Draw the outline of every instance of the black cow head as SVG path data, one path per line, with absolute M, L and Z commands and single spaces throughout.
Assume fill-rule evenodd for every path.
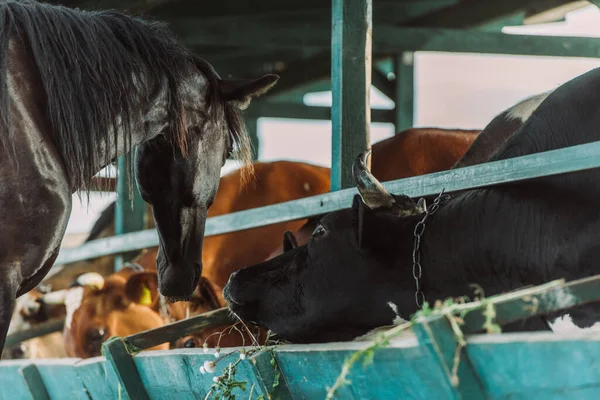
M 255 266 L 244 268 L 233 274 L 223 292 L 233 312 L 243 319 L 265 326 L 285 339 L 299 343 L 350 340 L 382 325 L 390 325 L 399 316 L 395 310 L 406 318 L 416 310 L 414 298 L 415 284 L 412 278 L 412 261 L 413 231 L 424 210 L 424 201 L 415 202 L 406 196 L 398 196 L 388 193 L 366 168 L 365 161 L 368 153 L 362 153 L 354 164 L 354 176 L 360 195 L 354 197 L 352 208 L 330 213 L 321 219 L 307 245 L 295 247 L 287 232 L 284 241 L 287 252 L 275 258 Z M 412 309 L 402 309 L 400 304 L 410 304 Z

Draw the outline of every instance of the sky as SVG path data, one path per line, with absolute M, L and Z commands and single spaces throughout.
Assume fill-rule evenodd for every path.
M 554 88 L 579 75 L 600 66 L 600 59 L 518 56 L 449 53 L 417 52 L 415 56 L 415 127 L 424 127 L 481 129 L 498 113 L 527 97 Z M 258 122 L 260 144 L 259 161 L 270 161 L 286 159 L 330 167 L 331 159 L 331 121 L 326 121 L 260 118 Z M 513 34 L 554 35 L 600 37 L 600 10 L 593 5 L 568 14 L 565 22 L 523 27 L 504 27 L 503 32 Z M 115 193 L 91 193 L 90 204 L 74 195 L 73 210 L 66 233 L 80 236 L 88 232 L 101 211 L 117 197 Z M 371 127 L 371 139 L 373 143 L 394 135 L 393 124 L 373 123 Z M 308 93 L 304 99 L 305 104 L 311 106 L 331 106 L 331 92 Z M 371 108 L 390 109 L 394 107 L 394 103 L 374 88 L 371 92 Z M 222 175 L 238 168 L 236 163 L 229 160 L 222 171 Z

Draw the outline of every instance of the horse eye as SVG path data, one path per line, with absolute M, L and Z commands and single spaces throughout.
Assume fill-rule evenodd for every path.
M 325 230 L 322 225 L 318 225 L 315 229 L 312 234 L 313 237 L 318 237 L 323 235 L 324 233 L 325 235 Z
M 184 347 L 187 348 L 193 348 L 197 347 L 196 344 L 195 340 L 192 338 L 191 338 L 184 342 Z

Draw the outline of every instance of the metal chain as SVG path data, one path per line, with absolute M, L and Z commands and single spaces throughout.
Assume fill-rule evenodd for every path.
M 451 197 L 448 195 L 444 195 L 444 188 L 429 207 L 426 208 L 424 218 L 417 223 L 414 229 L 414 234 L 415 238 L 413 250 L 413 276 L 416 285 L 415 300 L 418 307 L 421 308 L 425 300 L 425 296 L 421 290 L 420 281 L 422 274 L 422 267 L 420 257 L 420 250 L 421 236 L 423 235 L 425 228 L 425 224 L 430 215 L 434 214 L 438 210 L 441 203 L 446 201 Z

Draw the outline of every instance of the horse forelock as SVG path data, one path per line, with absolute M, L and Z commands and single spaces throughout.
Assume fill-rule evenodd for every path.
M 89 190 L 90 178 L 96 174 L 98 166 L 110 164 L 110 152 L 100 150 L 103 144 L 107 150 L 116 144 L 119 132 L 123 132 L 126 153 L 132 149 L 132 131 L 143 123 L 140 109 L 149 106 L 143 103 L 156 87 L 167 84 L 167 114 L 171 141 L 183 154 L 187 153 L 187 139 L 186 118 L 180 92 L 186 77 L 195 72 L 193 55 L 176 41 L 174 36 L 163 24 L 130 17 L 115 11 L 89 12 L 26 0 L 3 2 L 0 6 L 0 28 L 3 32 L 0 42 L 0 99 L 0 124 L 9 134 L 0 136 L 0 144 L 8 149 L 12 140 L 10 129 L 9 102 L 6 86 L 7 53 L 9 38 L 18 35 L 27 43 L 44 86 L 47 102 L 47 114 L 51 126 L 52 138 L 67 168 L 73 189 Z M 205 70 L 208 80 L 216 82 L 214 70 Z M 224 103 L 212 94 L 213 104 Z

